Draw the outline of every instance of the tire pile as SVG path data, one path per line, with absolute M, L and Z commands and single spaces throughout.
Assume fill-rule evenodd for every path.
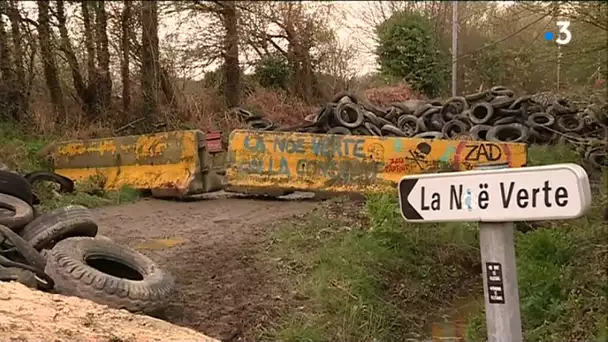
M 268 131 L 285 131 L 334 134 L 377 136 L 410 137 L 433 139 L 460 139 L 526 143 L 531 144 L 551 144 L 560 143 L 569 144 L 577 148 L 586 166 L 593 169 L 600 169 L 608 167 L 608 104 L 600 105 L 588 103 L 577 103 L 550 93 L 541 93 L 532 95 L 516 96 L 514 91 L 501 86 L 496 86 L 487 91 L 451 98 L 444 102 L 436 101 L 412 100 L 392 104 L 385 108 L 375 106 L 365 99 L 348 92 L 338 93 L 332 101 L 321 108 L 317 113 L 306 118 L 307 123 L 296 126 L 279 128 L 267 118 L 252 113 L 240 108 L 234 109 L 233 113 L 246 122 L 249 129 Z
M 0 170 L 0 281 L 17 281 L 29 287 L 87 299 L 116 308 L 126 309 L 133 312 L 154 313 L 165 308 L 175 287 L 173 277 L 143 254 L 114 242 L 108 238 L 97 234 L 98 226 L 90 210 L 83 206 L 72 205 L 45 213 L 37 213 L 33 206 L 35 197 L 32 191 L 32 184 L 41 180 L 51 180 L 68 187 L 71 180 L 51 172 L 38 172 L 22 176 L 6 170 Z

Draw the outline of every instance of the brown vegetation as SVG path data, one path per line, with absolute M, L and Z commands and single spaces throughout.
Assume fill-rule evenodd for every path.
M 373 50 L 374 27 L 396 11 L 418 11 L 435 19 L 435 32 L 444 44 L 449 44 L 451 7 L 448 3 L 385 2 L 356 6 L 356 11 L 336 3 L 199 1 L 162 2 L 134 1 L 46 1 L 28 2 L 11 0 L 0 3 L 0 122 L 13 121 L 35 132 L 54 135 L 73 135 L 78 132 L 77 137 L 136 133 L 161 129 L 212 128 L 231 129 L 239 124 L 228 113 L 228 109 L 239 106 L 265 114 L 280 124 L 294 124 L 315 111 L 315 106 L 327 101 L 337 92 L 347 90 L 365 94 L 371 101 L 384 104 L 421 96 L 410 89 L 405 80 L 388 80 L 373 73 L 360 78 L 360 68 L 354 65 Z M 605 28 L 601 23 L 605 15 L 605 6 L 595 2 L 561 5 L 570 17 L 575 38 L 570 46 L 563 47 L 561 60 L 555 60 L 555 47 L 537 38 L 555 24 L 556 8 L 545 4 L 523 3 L 503 8 L 492 2 L 464 3 L 460 6 L 459 89 L 469 92 L 500 83 L 528 92 L 559 88 L 566 89 L 603 84 L 606 72 Z M 272 57 L 287 61 L 287 82 L 281 87 L 260 86 L 259 78 L 252 73 L 260 61 Z M 337 27 L 350 27 L 351 43 L 338 38 Z M 193 76 L 215 67 L 216 72 L 207 72 L 203 80 L 194 81 Z M 561 79 L 556 79 L 556 63 L 561 63 Z M 114 129 L 133 123 L 120 131 Z M 449 64 L 436 66 L 449 69 Z

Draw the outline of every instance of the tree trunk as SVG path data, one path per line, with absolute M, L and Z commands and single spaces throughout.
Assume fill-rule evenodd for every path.
M 122 91 L 123 109 L 125 113 L 129 111 L 131 99 L 130 92 L 130 27 L 131 9 L 132 5 L 130 0 L 123 0 L 123 10 L 121 16 L 121 49 L 122 53 L 121 64 Z
M 2 82 L 10 89 L 13 85 L 12 83 L 14 82 L 13 71 L 11 67 L 12 63 L 12 58 L 10 48 L 9 50 L 8 36 L 6 32 L 4 20 L 1 15 L 7 12 L 6 3 L 5 1 L 1 1 L 0 4 L 0 70 Z
M 222 17 L 225 30 L 224 47 L 224 70 L 226 103 L 229 108 L 237 107 L 240 103 L 241 91 L 241 85 L 239 61 L 238 19 L 237 15 L 236 4 L 234 1 L 223 1 Z
M 19 120 L 19 111 L 14 102 L 14 98 L 16 94 L 14 94 L 15 80 L 14 74 L 11 67 L 12 63 L 12 57 L 8 41 L 9 39 L 5 28 L 5 24 L 1 14 L 6 13 L 7 11 L 6 2 L 2 1 L 0 4 L 0 78 L 0 106 L 2 110 L 2 116 L 8 113 L 7 119 Z
M 85 47 L 87 55 L 87 65 L 88 83 L 91 84 L 95 80 L 95 76 L 96 64 L 95 62 L 96 54 L 94 42 L 91 15 L 89 10 L 90 2 L 86 0 L 83 0 L 81 3 L 82 12 L 83 16 L 84 32 L 85 42 Z
M 104 108 L 109 108 L 111 97 L 112 84 L 110 70 L 110 62 L 109 45 L 107 31 L 107 17 L 105 9 L 105 1 L 95 1 L 95 30 L 97 55 L 99 68 L 98 73 L 98 88 L 100 100 L 100 105 Z
M 39 37 L 41 57 L 45 78 L 52 102 L 58 115 L 65 115 L 66 113 L 62 90 L 60 84 L 57 68 L 54 57 L 54 52 L 51 46 L 51 34 L 49 12 L 49 1 L 37 0 L 38 10 L 38 35 Z
M 142 1 L 141 12 L 142 34 L 141 59 L 141 82 L 143 102 L 142 107 L 143 115 L 151 119 L 157 115 L 158 107 L 159 73 L 160 70 L 159 65 L 158 14 L 157 2 L 153 1 Z
M 26 85 L 24 64 L 23 55 L 23 48 L 21 42 L 22 38 L 21 29 L 21 19 L 18 8 L 17 2 L 13 0 L 8 2 L 8 15 L 11 25 L 11 30 L 13 46 L 14 65 L 15 65 L 14 71 L 16 84 L 17 98 L 16 104 L 17 104 L 19 111 L 19 117 L 28 110 L 28 100 L 26 94 Z
M 90 104 L 86 102 L 86 94 L 85 92 L 86 88 L 80 69 L 79 64 L 71 43 L 66 24 L 66 20 L 64 2 L 63 0 L 56 0 L 56 15 L 58 23 L 58 28 L 60 33 L 62 50 L 63 50 L 71 72 L 75 90 L 80 100 L 83 109 L 88 112 Z

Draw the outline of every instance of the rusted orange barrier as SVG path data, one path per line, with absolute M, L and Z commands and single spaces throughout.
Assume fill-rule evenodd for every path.
M 433 140 L 409 138 L 333 135 L 285 132 L 268 132 L 237 130 L 231 133 L 228 148 L 228 163 L 226 174 L 226 190 L 245 192 L 267 192 L 279 189 L 286 190 L 339 193 L 372 193 L 395 189 L 395 185 L 403 175 L 433 172 L 444 170 L 460 170 L 473 169 L 477 164 L 500 163 L 508 163 L 510 167 L 521 167 L 527 164 L 527 146 L 523 144 L 456 140 Z

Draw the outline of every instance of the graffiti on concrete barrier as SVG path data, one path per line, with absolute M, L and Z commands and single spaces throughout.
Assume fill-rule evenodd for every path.
M 462 165 L 460 169 L 469 170 L 474 169 L 475 165 L 491 163 L 502 161 L 512 165 L 512 153 L 508 143 L 496 143 L 482 142 L 473 143 L 466 141 L 461 141 L 456 148 L 452 162 L 453 165 Z
M 316 191 L 359 192 L 378 191 L 382 189 L 394 189 L 394 184 L 400 180 L 404 175 L 411 174 L 472 169 L 479 164 L 508 162 L 511 167 L 525 166 L 527 153 L 525 145 L 496 142 L 479 142 L 456 140 L 427 139 L 314 134 L 310 133 L 258 132 L 237 130 L 231 134 L 229 149 L 229 166 L 226 172 L 226 182 L 231 186 L 262 189 L 275 188 L 298 189 Z
M 432 149 L 431 145 L 426 142 L 422 142 L 417 145 L 415 149 L 408 150 L 408 154 L 405 158 L 416 163 L 421 169 L 424 168 L 423 164 L 426 160 L 428 155 L 431 153 Z
M 383 160 L 375 160 L 374 153 L 382 155 L 376 157 L 383 157 L 382 145 L 368 156 L 370 150 L 365 149 L 365 140 L 346 136 L 312 136 L 298 137 L 287 135 L 274 136 L 271 140 L 264 140 L 265 135 L 247 135 L 243 141 L 243 148 L 251 153 L 248 158 L 241 158 L 238 163 L 239 172 L 252 175 L 275 176 L 291 179 L 309 178 L 313 177 L 322 178 L 335 182 L 373 182 L 384 166 Z
M 502 156 L 502 151 L 499 145 L 492 143 L 482 143 L 478 144 L 466 144 L 464 153 L 465 157 L 464 160 L 467 161 L 480 162 L 478 161 L 491 162 L 499 160 Z
M 335 136 L 327 137 L 328 136 L 313 137 L 309 139 L 284 137 L 279 136 L 275 137 L 271 143 L 272 147 L 270 150 L 266 145 L 266 143 L 261 136 L 246 136 L 244 139 L 244 148 L 252 152 L 263 152 L 270 151 L 291 154 L 311 154 L 315 156 L 332 157 L 346 157 L 365 158 L 364 147 L 365 139 L 357 139 L 350 137 Z

